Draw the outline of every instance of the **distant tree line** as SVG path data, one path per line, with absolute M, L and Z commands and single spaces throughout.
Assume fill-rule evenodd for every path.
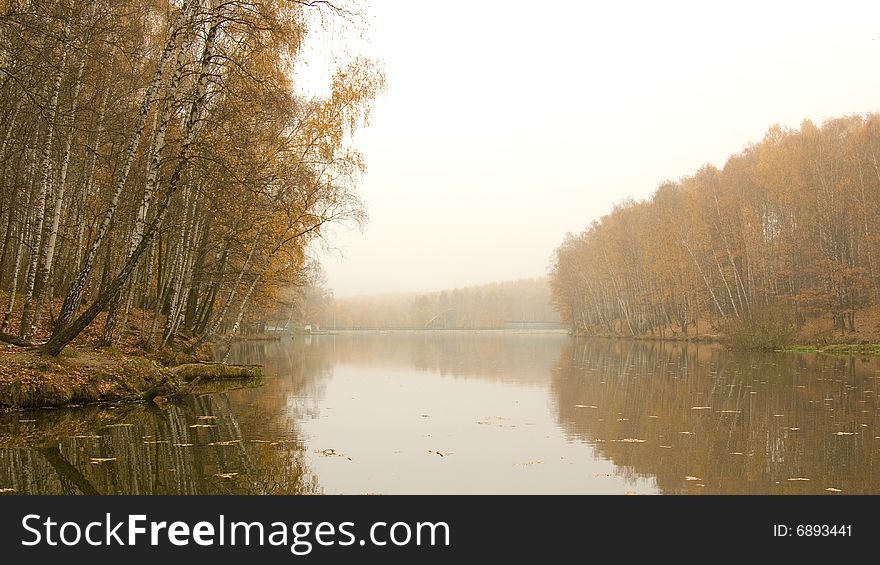
M 662 183 L 648 200 L 626 201 L 576 235 L 569 234 L 555 252 L 550 278 L 554 302 L 564 321 L 578 333 L 630 335 L 693 335 L 697 330 L 727 333 L 781 335 L 815 318 L 829 319 L 832 330 L 842 334 L 858 331 L 858 312 L 880 304 L 880 150 L 880 115 L 835 118 L 817 126 L 806 120 L 797 130 L 773 126 L 761 141 L 730 157 L 721 170 L 708 164 L 689 177 Z
M 368 116 L 369 105 L 383 86 L 382 72 L 373 61 L 357 59 L 336 71 L 326 97 L 295 95 L 294 72 L 302 63 L 303 38 L 321 18 L 358 18 L 339 3 L 261 0 L 10 0 L 0 3 L 0 275 L 3 337 L 42 342 L 42 350 L 54 355 L 98 319 L 103 343 L 114 344 L 134 311 L 140 314 L 140 343 L 156 348 L 183 337 L 199 342 L 219 333 L 235 332 L 248 311 L 261 307 L 283 288 L 301 279 L 307 248 L 329 222 L 361 221 L 364 210 L 353 188 L 365 166 L 360 155 L 350 147 L 350 135 Z
M 455 289 L 423 294 L 399 294 L 333 299 L 331 294 L 320 306 L 313 302 L 311 311 L 316 315 L 309 323 L 318 323 L 322 328 L 357 329 L 503 329 L 506 322 L 516 321 L 537 322 L 558 322 L 559 318 L 550 301 L 550 292 L 546 279 L 525 279 Z M 312 293 L 316 299 L 321 293 Z

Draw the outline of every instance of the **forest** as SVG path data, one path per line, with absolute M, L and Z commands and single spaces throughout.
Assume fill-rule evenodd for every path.
M 684 337 L 699 335 L 725 336 L 750 347 L 779 347 L 793 340 L 838 341 L 873 339 L 880 333 L 877 310 L 880 305 L 880 230 L 876 221 L 880 216 L 880 115 L 833 118 L 819 125 L 805 120 L 798 129 L 772 126 L 762 140 L 729 157 L 721 170 L 709 164 L 676 181 L 662 182 L 649 199 L 624 201 L 579 234 L 568 234 L 554 253 L 550 279 L 555 306 L 575 333 L 589 335 Z
M 386 330 L 390 329 L 441 330 L 503 329 L 511 322 L 525 322 L 558 325 L 559 317 L 551 304 L 549 287 L 546 279 L 538 278 L 487 284 L 419 294 L 413 293 L 337 298 L 315 286 L 305 287 L 307 291 L 298 302 L 302 308 L 292 310 L 295 314 L 294 320 L 300 325 L 306 324 L 326 329 L 357 330 Z
M 138 344 L 147 351 L 185 340 L 191 345 L 236 332 L 248 316 L 260 316 L 282 290 L 306 283 L 309 246 L 323 239 L 328 223 L 360 223 L 366 216 L 356 189 L 366 163 L 352 145 L 352 134 L 368 122 L 370 104 L 385 85 L 380 63 L 355 57 L 337 66 L 325 95 L 306 95 L 297 90 L 296 74 L 306 64 L 303 47 L 309 33 L 319 33 L 329 20 L 357 24 L 359 14 L 340 5 L 321 1 L 231 0 L 0 0 L 0 280 L 3 342 L 37 346 L 42 353 L 56 355 L 87 329 L 101 345 L 114 345 L 125 329 L 134 327 Z

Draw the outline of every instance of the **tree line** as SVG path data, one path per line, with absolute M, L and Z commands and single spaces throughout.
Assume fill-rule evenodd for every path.
M 55 354 L 99 319 L 101 343 L 112 344 L 137 312 L 140 342 L 145 348 L 163 347 L 182 337 L 198 344 L 219 333 L 235 333 L 248 310 L 270 301 L 280 289 L 302 280 L 307 248 L 330 222 L 361 221 L 365 214 L 354 187 L 365 166 L 361 155 L 351 147 L 351 135 L 368 119 L 370 103 L 383 88 L 384 78 L 377 62 L 357 58 L 336 70 L 326 96 L 297 95 L 293 76 L 302 64 L 304 39 L 323 18 L 357 19 L 357 12 L 330 2 L 259 0 L 10 0 L 0 3 L 0 284 L 3 294 L 3 340 L 39 344 L 44 353 Z
M 550 290 L 546 279 L 540 278 L 494 283 L 421 294 L 394 294 L 334 299 L 331 293 L 311 290 L 307 306 L 296 320 L 300 323 L 316 325 L 326 329 L 360 330 L 413 329 L 502 329 L 508 321 L 558 323 L 559 317 L 550 301 Z
M 875 219 L 880 218 L 880 115 L 833 118 L 818 126 L 805 120 L 797 130 L 774 125 L 759 142 L 730 157 L 721 170 L 708 164 L 690 176 L 661 184 L 648 200 L 626 200 L 578 234 L 568 234 L 553 256 L 550 279 L 554 303 L 566 323 L 577 333 L 641 336 L 693 335 L 696 331 L 744 335 L 773 344 L 812 320 L 825 319 L 834 332 L 847 335 L 859 330 L 858 314 L 880 304 L 880 230 Z

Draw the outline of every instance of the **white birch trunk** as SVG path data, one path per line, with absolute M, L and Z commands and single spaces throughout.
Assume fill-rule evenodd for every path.
M 85 257 L 83 264 L 66 297 L 56 327 L 56 332 L 64 327 L 71 319 L 84 290 L 86 281 L 93 268 L 98 251 L 118 207 L 120 195 L 127 181 L 147 120 L 150 110 L 156 100 L 167 63 L 174 51 L 181 48 L 180 37 L 186 26 L 193 0 L 185 0 L 178 19 L 174 22 L 168 39 L 161 53 L 157 69 L 144 95 L 138 119 L 110 200 L 110 204 L 104 216 L 95 239 Z M 175 93 L 168 92 L 169 96 Z
M 35 219 L 31 236 L 31 258 L 25 288 L 24 305 L 19 333 L 23 339 L 29 340 L 33 334 L 35 329 L 33 325 L 33 300 L 38 268 L 39 252 L 42 242 L 42 235 L 46 214 L 46 202 L 52 179 L 51 151 L 54 139 L 55 123 L 61 84 L 67 61 L 67 49 L 63 49 L 61 65 L 54 79 L 52 94 L 48 110 L 49 118 L 45 140 L 42 149 L 42 176 L 35 209 Z
M 43 297 L 51 275 L 55 253 L 63 202 L 65 193 L 67 175 L 69 166 L 75 128 L 75 119 L 78 106 L 82 77 L 85 65 L 85 57 L 83 57 L 79 65 L 72 94 L 68 133 L 65 143 L 51 223 L 46 239 L 40 253 L 40 263 L 35 284 L 33 300 L 34 306 L 33 327 L 39 326 L 40 312 Z M 51 292 L 47 299 L 52 300 Z

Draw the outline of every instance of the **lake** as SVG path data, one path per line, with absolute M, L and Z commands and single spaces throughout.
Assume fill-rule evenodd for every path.
M 0 492 L 32 494 L 323 494 L 555 493 L 560 494 L 823 494 L 880 492 L 880 432 L 875 388 L 880 378 L 880 359 L 808 354 L 733 352 L 718 345 L 574 338 L 559 333 L 449 332 L 348 333 L 235 343 L 229 361 L 264 364 L 268 376 L 262 386 L 192 396 L 172 405 L 119 404 L 0 413 Z

